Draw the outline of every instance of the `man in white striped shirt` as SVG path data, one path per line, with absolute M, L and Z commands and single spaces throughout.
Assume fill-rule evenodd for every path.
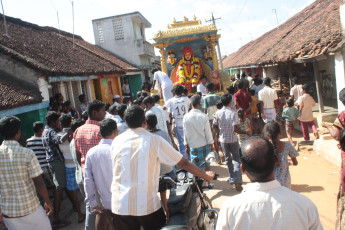
M 178 152 L 166 141 L 162 138 L 145 130 L 146 123 L 144 110 L 139 106 L 134 105 L 129 107 L 125 113 L 125 119 L 128 126 L 129 130 L 115 138 L 112 144 L 111 151 L 113 167 L 113 180 L 111 189 L 112 193 L 112 211 L 114 214 L 116 229 L 138 229 L 142 227 L 146 230 L 157 230 L 164 226 L 167 221 L 158 196 L 158 191 L 160 168 L 161 163 L 171 166 L 176 165 L 210 182 L 214 177 L 215 173 L 210 171 L 206 173 L 193 164 L 185 158 Z

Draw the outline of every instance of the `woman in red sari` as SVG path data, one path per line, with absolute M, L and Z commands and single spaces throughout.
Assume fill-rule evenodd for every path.
M 341 183 L 338 195 L 337 207 L 337 211 L 336 228 L 337 230 L 344 229 L 345 229 L 345 174 L 345 152 L 341 147 L 341 142 L 340 144 L 342 134 L 345 128 L 345 109 L 344 111 L 340 112 L 337 118 L 333 124 L 333 125 L 326 124 L 322 125 L 329 130 L 330 134 L 335 140 L 339 141 L 338 147 L 341 149 L 341 157 L 342 161 L 341 168 Z M 345 105 L 345 88 L 339 92 L 339 98 L 341 102 Z

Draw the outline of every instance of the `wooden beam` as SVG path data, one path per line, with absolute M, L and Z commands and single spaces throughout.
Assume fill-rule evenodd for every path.
M 282 78 L 281 67 L 282 66 L 278 65 L 278 75 L 279 85 L 279 89 L 282 90 L 283 89 L 282 84 Z
M 317 94 L 318 100 L 319 112 L 322 113 L 324 112 L 324 108 L 322 95 L 321 90 L 320 77 L 320 73 L 319 68 L 318 61 L 313 61 L 314 77 L 315 77 L 316 87 Z
M 289 80 L 290 90 L 292 87 L 292 77 L 293 79 L 292 72 L 292 63 L 289 63 L 288 72 L 289 70 Z

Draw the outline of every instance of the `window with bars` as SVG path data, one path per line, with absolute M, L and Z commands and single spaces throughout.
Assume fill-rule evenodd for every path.
M 86 95 L 87 102 L 88 100 L 89 102 L 88 94 L 87 85 L 87 81 L 81 81 L 81 86 L 82 94 Z
M 124 32 L 123 28 L 122 19 L 114 19 L 112 20 L 114 33 L 115 40 L 123 40 L 124 38 Z
M 63 82 L 65 94 L 66 98 L 65 99 L 66 102 L 67 100 L 70 101 L 70 94 L 71 96 L 68 82 Z
M 51 83 L 52 87 L 52 90 L 53 96 L 58 93 L 60 93 L 59 87 L 59 83 Z
M 99 43 L 104 43 L 104 34 L 100 23 L 95 24 L 97 25 L 97 29 L 98 33 Z

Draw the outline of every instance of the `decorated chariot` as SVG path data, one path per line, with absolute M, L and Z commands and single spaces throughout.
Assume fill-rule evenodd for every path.
M 216 86 L 217 91 L 222 91 L 222 87 L 218 63 L 218 59 L 216 49 L 217 42 L 221 34 L 217 34 L 218 30 L 214 24 L 207 24 L 203 25 L 195 16 L 191 22 L 185 16 L 183 21 L 177 21 L 174 19 L 173 23 L 168 25 L 167 30 L 159 31 L 153 38 L 156 43 L 153 45 L 160 50 L 161 58 L 161 70 L 167 74 L 175 85 L 178 84 L 184 85 L 190 93 L 195 93 L 197 84 L 200 82 L 200 78 L 204 76 L 211 82 L 213 82 Z

